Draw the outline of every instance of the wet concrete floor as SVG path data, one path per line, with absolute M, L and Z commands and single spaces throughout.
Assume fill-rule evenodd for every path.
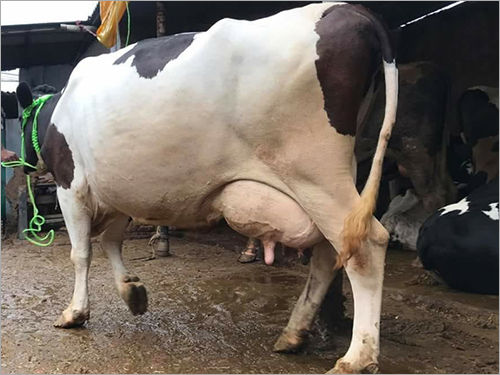
M 277 354 L 272 352 L 272 346 L 286 324 L 291 310 L 305 283 L 308 267 L 296 262 L 287 265 L 267 266 L 260 262 L 245 265 L 237 262 L 237 252 L 244 244 L 246 239 L 224 229 L 170 240 L 173 256 L 147 261 L 131 259 L 149 255 L 148 239 L 130 239 L 125 242 L 124 258 L 130 270 L 141 278 L 149 292 L 149 311 L 141 316 L 133 317 L 116 292 L 108 261 L 97 243 L 93 245 L 94 253 L 90 274 L 91 319 L 83 328 L 66 330 L 53 328 L 52 324 L 71 299 L 73 284 L 73 268 L 69 258 L 69 239 L 64 233 L 58 233 L 56 243 L 49 248 L 38 248 L 23 241 L 8 239 L 2 242 L 1 263 L 2 280 L 1 329 L 2 338 L 1 373 L 323 373 L 332 368 L 337 358 L 344 354 L 350 342 L 349 321 L 334 332 L 326 332 L 321 324 L 316 324 L 304 349 L 298 354 Z M 498 373 L 498 297 L 455 292 L 435 284 L 422 270 L 411 266 L 414 253 L 391 250 L 388 255 L 381 327 L 381 370 L 386 373 Z M 348 282 L 344 281 L 346 316 L 352 318 L 352 301 Z

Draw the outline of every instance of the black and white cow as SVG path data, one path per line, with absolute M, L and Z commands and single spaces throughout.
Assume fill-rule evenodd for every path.
M 223 218 L 238 232 L 273 244 L 278 241 L 295 248 L 314 246 L 310 275 L 287 326 L 275 345 L 275 351 L 291 351 L 300 345 L 335 274 L 335 265 L 344 264 L 352 286 L 355 309 L 352 342 L 345 356 L 337 361 L 334 371 L 346 373 L 377 369 L 379 346 L 379 328 L 384 260 L 388 237 L 387 230 L 372 216 L 386 147 L 396 115 L 398 75 L 387 31 L 377 18 L 362 7 L 343 3 L 316 3 L 255 21 L 221 20 L 206 32 L 182 34 L 139 42 L 116 52 L 82 60 L 75 68 L 48 122 L 40 125 L 41 157 L 58 184 L 57 195 L 72 245 L 71 256 L 75 269 L 75 286 L 72 300 L 55 324 L 58 328 L 79 326 L 89 319 L 88 274 L 91 257 L 90 237 L 101 234 L 101 243 L 111 262 L 118 291 L 134 315 L 147 311 L 147 300 L 145 286 L 124 267 L 121 255 L 123 233 L 130 217 L 142 223 L 190 228 L 210 225 Z M 365 189 L 360 197 L 356 189 L 354 149 L 358 110 L 376 71 L 383 62 L 385 76 L 387 103 L 377 149 Z M 274 256 L 274 246 L 268 245 L 264 255 L 270 262 Z
M 432 271 L 438 275 L 446 284 L 453 288 L 469 292 L 484 293 L 499 293 L 499 185 L 498 178 L 482 186 L 458 202 L 444 207 L 425 221 L 420 230 L 417 245 L 419 257 L 425 269 Z
M 471 176 L 467 183 L 469 192 L 486 183 L 493 180 L 498 175 L 499 165 L 499 152 L 498 154 L 499 130 L 498 88 L 482 86 L 476 86 L 465 91 L 460 98 L 458 104 L 459 124 L 462 138 L 471 160 Z

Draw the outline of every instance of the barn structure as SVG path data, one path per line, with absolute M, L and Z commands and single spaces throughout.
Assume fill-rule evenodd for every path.
M 398 6 L 391 2 L 371 1 L 361 3 L 381 16 L 393 31 L 398 51 L 398 63 L 426 60 L 434 62 L 440 66 L 449 74 L 452 84 L 448 108 L 447 125 L 452 134 L 457 125 L 455 105 L 461 92 L 474 85 L 497 86 L 498 78 L 498 2 L 407 2 Z M 47 83 L 59 90 L 63 88 L 74 66 L 85 57 L 109 52 L 107 48 L 100 44 L 91 33 L 100 25 L 99 5 L 87 20 L 44 24 L 12 25 L 2 27 L 2 71 L 20 68 L 19 81 L 26 81 L 32 87 Z M 252 20 L 270 15 L 279 11 L 311 3 L 290 1 L 278 2 L 253 2 L 249 1 L 235 2 L 196 2 L 169 1 L 165 2 L 130 2 L 130 43 L 148 38 L 190 31 L 202 31 L 207 29 L 219 19 L 227 17 Z M 19 137 L 17 120 L 9 120 L 2 132 L 5 146 L 19 152 Z M 120 40 L 114 48 L 124 47 L 127 33 L 127 14 L 119 24 Z M 2 183 L 7 183 L 13 174 L 7 170 Z M 10 204 L 7 208 L 7 216 L 11 217 Z M 453 5 L 457 5 L 437 13 L 432 13 Z

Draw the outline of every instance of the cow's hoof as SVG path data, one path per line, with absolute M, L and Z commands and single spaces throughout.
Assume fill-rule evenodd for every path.
M 80 311 L 67 309 L 63 311 L 63 312 L 54 324 L 54 327 L 61 328 L 73 328 L 82 326 L 89 319 L 90 315 L 90 311 Z
M 125 302 L 129 308 L 133 315 L 137 315 L 145 313 L 147 311 L 148 301 L 146 288 L 144 286 L 141 282 L 138 282 L 139 278 L 135 276 L 124 276 L 123 280 L 119 287 L 119 292 L 121 297 Z
M 274 352 L 283 353 L 293 353 L 299 350 L 303 343 L 303 339 L 301 335 L 285 330 L 278 339 L 275 344 L 273 350 Z
M 334 368 L 327 372 L 327 374 L 352 374 L 356 373 L 371 374 L 379 374 L 380 370 L 378 364 L 374 363 L 371 363 L 364 367 L 360 368 L 342 360 L 343 359 L 339 359 L 336 364 Z

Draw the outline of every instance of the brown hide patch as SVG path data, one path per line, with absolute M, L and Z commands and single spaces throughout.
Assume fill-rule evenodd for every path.
M 360 13 L 352 6 L 339 6 L 329 8 L 317 23 L 315 30 L 319 37 L 316 48 L 319 57 L 315 62 L 317 74 L 324 97 L 324 107 L 330 123 L 340 134 L 354 136 L 356 132 L 358 111 L 363 98 L 367 91 L 371 82 L 371 78 L 379 65 L 381 60 L 380 45 L 372 19 Z
M 63 134 L 58 131 L 54 124 L 51 124 L 47 130 L 41 151 L 42 157 L 48 169 L 52 174 L 57 184 L 65 189 L 69 189 L 74 176 L 74 164 L 71 151 Z

